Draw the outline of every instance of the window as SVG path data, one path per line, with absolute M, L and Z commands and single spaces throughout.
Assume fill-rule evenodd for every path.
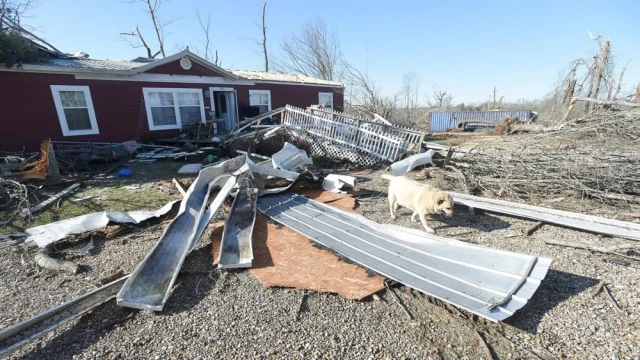
M 157 130 L 178 129 L 187 124 L 192 124 L 204 121 L 204 103 L 201 89 L 178 89 L 156 88 L 143 88 L 144 97 L 149 125 L 149 130 Z
M 250 100 L 250 106 L 258 106 L 260 109 L 260 113 L 271 111 L 271 99 L 269 90 L 249 90 Z
M 327 109 L 333 109 L 333 93 L 326 93 L 320 92 L 319 95 L 319 105 Z
M 51 85 L 54 102 L 62 130 L 64 136 L 70 136 L 99 134 L 97 123 L 89 88 L 88 86 L 75 86 Z

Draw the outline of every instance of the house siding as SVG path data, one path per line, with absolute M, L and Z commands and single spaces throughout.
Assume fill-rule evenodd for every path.
M 25 147 L 27 151 L 37 151 L 42 141 L 48 138 L 55 140 L 118 142 L 132 140 L 144 141 L 147 133 L 158 139 L 178 135 L 178 130 L 149 131 L 146 110 L 142 91 L 142 87 L 175 88 L 198 88 L 208 91 L 209 86 L 233 87 L 237 92 L 238 106 L 249 105 L 249 89 L 271 90 L 271 100 L 273 109 L 289 104 L 301 107 L 317 104 L 319 92 L 334 92 L 334 108 L 341 109 L 343 105 L 343 96 L 330 87 L 299 85 L 301 84 L 257 84 L 253 86 L 237 86 L 233 85 L 143 82 L 92 80 L 78 80 L 72 75 L 19 72 L 0 72 L 0 112 L 0 151 L 18 151 Z M 89 87 L 100 133 L 96 135 L 76 136 L 63 136 L 51 91 L 50 85 L 81 85 Z M 205 97 L 205 114 L 210 110 L 210 98 Z

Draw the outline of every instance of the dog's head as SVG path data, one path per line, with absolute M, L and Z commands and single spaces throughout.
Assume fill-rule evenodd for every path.
M 449 217 L 453 216 L 454 210 L 454 203 L 452 197 L 448 194 L 444 192 L 439 191 L 436 195 L 435 199 L 436 201 L 436 212 L 443 214 Z

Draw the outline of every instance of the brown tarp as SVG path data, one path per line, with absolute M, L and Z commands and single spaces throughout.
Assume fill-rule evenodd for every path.
M 299 289 L 305 289 L 321 292 L 336 293 L 348 299 L 360 300 L 383 289 L 383 279 L 378 276 L 370 276 L 362 267 L 344 262 L 331 252 L 317 247 L 314 242 L 286 227 L 268 222 L 268 218 L 259 214 L 256 221 L 253 233 L 253 246 L 254 260 L 250 272 L 266 287 L 291 287 Z M 321 190 L 303 190 L 296 191 L 310 198 L 327 203 L 338 208 L 354 212 L 355 199 L 349 195 L 332 193 Z M 214 266 L 217 262 L 223 227 L 222 223 L 217 223 L 211 237 Z

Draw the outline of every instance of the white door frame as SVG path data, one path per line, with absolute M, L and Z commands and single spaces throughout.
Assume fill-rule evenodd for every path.
M 214 92 L 233 92 L 233 101 L 229 101 L 229 103 L 234 105 L 232 110 L 228 109 L 228 112 L 230 112 L 231 120 L 231 127 L 232 129 L 239 120 L 238 115 L 237 95 L 237 91 L 233 88 L 227 87 L 209 87 L 209 91 L 211 102 L 211 111 L 216 111 L 215 104 L 215 99 Z

